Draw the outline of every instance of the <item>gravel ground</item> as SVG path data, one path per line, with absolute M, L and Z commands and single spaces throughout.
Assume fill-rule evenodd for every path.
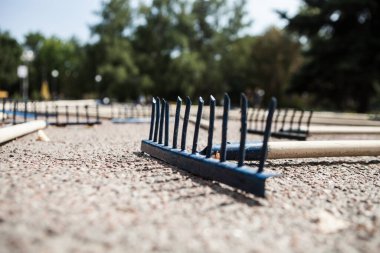
M 282 176 L 267 180 L 267 199 L 258 198 L 214 182 L 203 180 L 152 158 L 140 152 L 140 140 L 148 135 L 148 124 L 115 125 L 105 122 L 102 126 L 90 127 L 83 126 L 60 128 L 50 127 L 45 132 L 52 142 L 36 142 L 36 133 L 0 146 L 0 252 L 222 252 L 380 252 L 380 157 L 300 159 L 274 160 L 268 161 L 266 170 L 281 173 Z M 238 141 L 238 126 L 230 125 L 229 137 Z M 205 145 L 206 132 L 202 131 L 200 145 Z M 317 137 L 330 139 L 335 136 Z

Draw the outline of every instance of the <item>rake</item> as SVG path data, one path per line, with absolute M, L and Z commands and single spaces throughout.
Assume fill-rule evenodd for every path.
M 317 112 L 292 109 L 281 109 L 276 111 L 273 120 L 271 136 L 282 139 L 305 140 L 312 135 L 334 135 L 363 134 L 380 135 L 380 125 L 377 123 L 369 120 L 360 115 L 360 118 L 356 119 L 352 115 L 350 119 L 343 113 L 339 113 Z M 264 129 L 264 123 L 265 115 L 269 112 L 258 108 L 256 109 L 252 109 L 249 118 L 249 127 L 248 132 L 250 133 L 263 135 Z
M 118 108 L 116 115 L 114 115 L 113 107 L 111 107 L 111 122 L 114 123 L 118 124 L 139 123 L 149 123 L 150 119 L 146 111 L 144 106 L 138 105 L 132 105 L 128 104 L 122 106 Z
M 41 120 L 34 120 L 36 121 L 31 121 L 29 122 L 11 126 L 0 128 L 0 144 L 2 144 L 10 141 L 16 138 L 21 137 L 30 133 L 46 128 L 47 126 L 46 122 Z
M 273 118 L 273 121 L 271 135 L 272 137 L 299 140 L 306 140 L 309 134 L 309 130 L 312 117 L 314 111 L 310 111 L 291 109 L 276 110 L 276 114 Z M 261 110 L 258 108 L 252 110 L 249 119 L 249 126 L 248 133 L 263 135 L 265 131 L 265 118 L 268 113 L 268 110 Z
M 99 117 L 99 109 L 98 105 L 94 106 L 84 105 L 81 106 L 77 105 L 73 106 L 65 105 L 58 105 L 48 106 L 48 104 L 44 104 L 37 102 L 27 101 L 9 100 L 3 99 L 2 104 L 2 114 L 11 115 L 10 120 L 13 125 L 26 122 L 30 120 L 37 120 L 42 118 L 50 125 L 60 126 L 75 125 L 90 125 L 101 124 Z M 2 123 L 5 123 L 6 118 L 2 117 Z
M 227 162 L 227 140 L 228 118 L 230 107 L 230 97 L 225 93 L 224 100 L 222 126 L 222 139 L 219 159 L 213 159 L 212 152 L 216 101 L 213 96 L 210 96 L 210 112 L 207 145 L 211 148 L 206 150 L 205 154 L 201 154 L 197 152 L 198 138 L 204 103 L 203 97 L 199 97 L 191 152 L 186 151 L 186 143 L 187 131 L 191 106 L 191 101 L 189 97 L 186 97 L 186 103 L 185 114 L 183 118 L 182 136 L 180 146 L 177 145 L 179 123 L 182 100 L 179 96 L 177 99 L 172 144 L 169 144 L 169 103 L 163 99 L 155 98 L 152 102 L 152 108 L 149 136 L 148 140 L 142 140 L 141 146 L 141 150 L 153 157 L 186 171 L 203 178 L 216 181 L 256 195 L 256 196 L 265 197 L 265 180 L 270 177 L 276 174 L 264 172 L 264 167 L 266 159 L 268 138 L 270 137 L 272 119 L 277 103 L 274 97 L 270 103 L 267 117 L 267 121 L 262 144 L 262 150 L 257 169 L 251 168 L 244 165 L 245 155 L 245 148 L 247 128 L 247 99 L 243 93 L 241 96 L 241 128 L 239 148 L 237 163 Z

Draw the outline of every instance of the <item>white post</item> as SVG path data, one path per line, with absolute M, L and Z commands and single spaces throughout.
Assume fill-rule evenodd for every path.
M 0 128 L 0 144 L 4 143 L 11 140 L 39 130 L 43 129 L 47 127 L 47 122 L 40 120 L 35 120 L 37 121 L 32 121 L 12 126 Z

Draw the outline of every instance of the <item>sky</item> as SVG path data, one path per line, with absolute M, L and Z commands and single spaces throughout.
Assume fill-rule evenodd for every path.
M 100 19 L 93 13 L 100 9 L 102 0 L 0 0 L 0 31 L 8 31 L 20 42 L 22 42 L 25 34 L 29 32 L 34 32 L 39 31 L 46 36 L 57 36 L 63 39 L 68 39 L 74 36 L 83 42 L 90 41 L 90 36 L 89 25 L 97 23 Z M 253 35 L 261 34 L 267 28 L 272 25 L 283 27 L 286 23 L 278 18 L 277 14 L 272 11 L 276 9 L 285 10 L 291 15 L 296 13 L 300 5 L 301 0 L 247 0 L 247 9 L 250 19 L 254 21 L 252 25 L 246 32 Z

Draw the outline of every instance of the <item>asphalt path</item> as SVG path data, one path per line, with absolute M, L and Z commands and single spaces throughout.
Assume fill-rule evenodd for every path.
M 134 124 L 118 125 L 105 122 L 101 125 L 93 127 L 71 126 L 65 128 L 49 127 L 45 131 L 51 142 L 36 141 L 36 134 L 29 135 L 0 146 L 0 252 L 223 252 L 380 252 L 380 157 L 297 159 L 272 160 L 267 162 L 266 170 L 282 174 L 267 181 L 267 197 L 263 199 L 211 181 L 200 179 L 140 152 L 140 141 L 148 135 L 148 124 Z M 238 125 L 230 124 L 228 140 L 238 140 Z M 205 145 L 207 137 L 206 130 L 200 130 L 200 146 Z M 333 139 L 335 136 L 318 136 L 319 139 Z M 217 128 L 215 140 L 219 140 L 220 134 Z M 368 137 L 363 135 L 355 138 L 364 139 Z M 190 131 L 188 143 L 192 143 Z M 249 139 L 261 139 L 257 135 Z M 252 168 L 257 165 L 251 161 Z

